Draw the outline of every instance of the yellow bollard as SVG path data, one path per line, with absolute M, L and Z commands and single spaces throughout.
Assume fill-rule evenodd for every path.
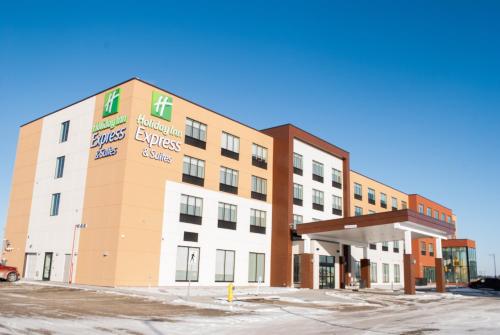
M 233 283 L 229 283 L 227 289 L 227 300 L 228 302 L 232 302 L 233 300 L 233 293 L 234 287 Z

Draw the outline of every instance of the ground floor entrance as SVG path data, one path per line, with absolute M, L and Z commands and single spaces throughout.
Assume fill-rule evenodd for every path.
M 49 280 L 50 280 L 52 264 L 52 260 L 53 254 L 52 252 L 46 252 L 45 254 L 43 271 L 42 280 L 48 281 Z
M 335 257 L 331 256 L 319 255 L 319 289 L 331 289 L 335 288 Z

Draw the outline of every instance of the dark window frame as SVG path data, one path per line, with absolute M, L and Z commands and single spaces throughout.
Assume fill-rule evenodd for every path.
M 183 241 L 192 242 L 198 242 L 198 233 L 194 232 L 192 232 L 184 231 Z
M 64 155 L 56 158 L 56 162 L 55 177 L 54 179 L 59 179 L 63 177 L 64 175 L 65 161 L 65 157 Z
M 50 212 L 49 212 L 51 217 L 53 217 L 58 216 L 60 211 L 61 194 L 60 192 L 58 193 L 53 193 L 51 196 Z
M 221 149 L 221 155 L 235 160 L 239 160 L 239 153 L 237 152 L 232 151 L 228 149 L 222 148 Z
M 70 120 L 67 120 L 61 123 L 61 124 L 59 140 L 59 143 L 63 143 L 68 141 L 69 136 Z
M 194 137 L 188 136 L 190 135 L 185 135 L 184 143 L 189 145 L 192 146 L 197 147 L 201 149 L 206 149 L 206 141 L 203 141 Z

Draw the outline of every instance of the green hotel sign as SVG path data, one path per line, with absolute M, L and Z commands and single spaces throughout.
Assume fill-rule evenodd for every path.
M 172 116 L 172 112 L 173 102 L 172 98 L 158 92 L 153 91 L 152 95 L 151 108 L 151 115 L 162 119 L 167 121 L 171 121 Z
M 106 93 L 104 99 L 104 104 L 102 117 L 104 118 L 114 114 L 118 113 L 119 109 L 120 95 L 120 88 L 117 88 L 113 90 Z

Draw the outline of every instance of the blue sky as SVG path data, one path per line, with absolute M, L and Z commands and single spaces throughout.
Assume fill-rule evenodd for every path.
M 3 139 L 0 143 L 2 161 L 0 173 L 0 238 L 5 221 L 19 125 L 131 77 L 136 76 L 257 128 L 291 122 L 351 152 L 352 168 L 409 193 L 418 193 L 452 208 L 458 216 L 458 235 L 477 240 L 479 271 L 492 273 L 492 252 L 500 258 L 500 221 L 494 212 L 500 204 L 498 173 L 500 169 L 500 19 L 500 2 L 494 1 L 403 1 L 297 1 L 231 2 L 203 1 L 189 3 L 136 1 L 79 2 L 71 6 L 56 2 L 34 2 L 16 1 L 3 4 L 0 13 L 0 123 Z

